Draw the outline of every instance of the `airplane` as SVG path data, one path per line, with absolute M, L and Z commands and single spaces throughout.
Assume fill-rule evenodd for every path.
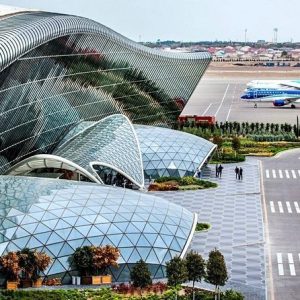
M 295 108 L 295 103 L 300 103 L 300 89 L 260 89 L 250 88 L 252 89 L 247 89 L 243 95 L 242 94 L 241 99 L 251 102 L 255 103 L 254 107 L 258 107 L 257 106 L 256 102 L 272 102 L 274 106 L 279 107 L 291 104 L 291 108 Z
M 247 88 L 284 88 L 288 87 L 291 88 L 300 88 L 300 80 L 254 80 L 252 81 L 251 81 L 247 84 Z

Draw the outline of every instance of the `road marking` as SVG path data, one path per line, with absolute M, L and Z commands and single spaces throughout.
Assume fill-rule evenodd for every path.
M 226 121 L 228 121 L 231 110 L 232 106 L 232 104 L 231 104 L 226 118 Z
M 286 205 L 287 207 L 288 213 L 292 213 L 292 211 L 291 206 L 289 201 L 286 201 Z
M 284 213 L 283 206 L 282 207 L 282 202 L 280 201 L 278 201 L 279 211 L 280 213 Z
M 275 209 L 274 202 L 272 201 L 270 201 L 270 206 L 272 214 L 273 213 L 275 213 Z
M 298 170 L 298 174 L 300 177 L 300 170 Z
M 266 170 L 266 178 L 269 178 L 270 176 L 269 170 L 267 168 Z M 299 169 L 299 171 L 300 171 L 300 170 Z
M 290 178 L 290 176 L 288 170 L 285 170 L 286 177 L 289 178 Z
M 228 91 L 230 84 L 228 84 L 222 99 L 220 104 L 214 116 L 216 117 L 223 103 Z
M 300 209 L 298 203 L 299 202 L 294 201 L 294 205 L 297 213 L 300 213 Z
M 283 178 L 282 170 L 278 170 L 279 174 L 279 177 L 282 178 Z
M 273 168 L 272 172 L 273 178 L 276 178 L 276 172 Z
M 278 268 L 278 272 L 280 276 L 283 276 L 284 274 L 283 264 L 282 259 L 282 255 L 281 253 L 277 253 L 277 258 Z
M 294 170 L 291 170 L 292 176 L 295 180 L 297 178 L 296 174 Z
M 212 104 L 213 103 L 210 103 L 206 110 L 203 112 L 202 116 L 204 116 L 210 108 Z
M 292 253 L 288 253 L 288 259 L 290 271 L 291 276 L 295 276 L 296 275 L 294 263 L 293 257 Z

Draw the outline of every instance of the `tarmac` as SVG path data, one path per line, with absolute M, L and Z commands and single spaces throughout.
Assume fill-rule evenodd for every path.
M 246 88 L 246 84 L 252 80 L 281 79 L 285 80 L 300 79 L 300 68 L 266 67 L 245 67 L 232 66 L 232 64 L 212 63 L 199 83 L 183 111 L 181 115 L 202 115 L 215 116 L 218 122 L 232 121 L 245 122 L 284 123 L 295 124 L 297 119 L 297 115 L 300 115 L 300 102 L 295 109 L 290 108 L 290 105 L 281 107 L 274 107 L 272 103 L 265 103 L 257 102 L 257 108 L 254 108 L 254 103 L 241 100 L 240 97 Z

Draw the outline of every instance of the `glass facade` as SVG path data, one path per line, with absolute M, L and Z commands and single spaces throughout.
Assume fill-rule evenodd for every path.
M 199 81 L 210 61 L 210 55 L 206 53 L 168 53 L 147 48 L 131 41 L 100 24 L 84 18 L 41 12 L 29 12 L 25 14 L 17 14 L 0 20 L 0 96 L 1 100 L 0 115 L 0 156 L 5 158 L 0 162 L 5 162 L 1 167 L 2 173 L 20 160 L 35 154 L 50 154 L 69 131 L 83 121 L 98 121 L 109 115 L 121 113 L 127 116 L 133 123 L 170 126 L 174 123 Z
M 193 176 L 198 168 L 203 166 L 216 147 L 216 145 L 204 139 L 191 134 L 166 128 L 155 127 L 151 126 L 135 125 L 135 129 L 139 140 L 142 154 L 145 178 L 155 178 L 163 176 L 173 176 L 178 177 L 189 176 Z
M 77 247 L 85 245 L 101 245 L 110 244 L 119 248 L 121 255 L 119 260 L 120 268 L 111 271 L 116 281 L 129 280 L 129 271 L 132 264 L 141 259 L 145 260 L 150 266 L 154 278 L 164 277 L 164 265 L 175 255 L 182 255 L 193 229 L 196 216 L 182 207 L 161 198 L 144 193 L 108 186 L 59 180 L 6 176 L 0 176 L 0 255 L 8 251 L 14 251 L 27 247 L 47 252 L 53 258 L 53 262 L 46 271 L 45 275 L 56 277 L 60 275 L 65 283 L 70 282 L 72 274 L 76 274 L 70 267 L 68 259 Z

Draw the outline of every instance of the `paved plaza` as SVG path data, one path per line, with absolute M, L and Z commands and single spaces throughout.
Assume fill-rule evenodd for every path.
M 188 209 L 198 214 L 198 222 L 206 222 L 211 224 L 211 229 L 206 232 L 195 233 L 192 243 L 191 248 L 202 254 L 207 258 L 210 251 L 216 247 L 224 254 L 229 273 L 229 279 L 227 287 L 231 287 L 240 290 L 246 297 L 246 299 L 265 299 L 265 279 L 264 242 L 263 221 L 261 203 L 260 172 L 259 161 L 255 159 L 248 159 L 245 163 L 238 164 L 244 169 L 244 177 L 242 181 L 235 179 L 235 174 L 234 170 L 237 164 L 229 164 L 224 165 L 223 173 L 221 179 L 215 177 L 215 165 L 210 165 L 204 173 L 204 177 L 218 183 L 218 188 L 214 189 L 180 192 L 156 192 L 155 195 L 163 197 L 177 204 L 182 205 Z

